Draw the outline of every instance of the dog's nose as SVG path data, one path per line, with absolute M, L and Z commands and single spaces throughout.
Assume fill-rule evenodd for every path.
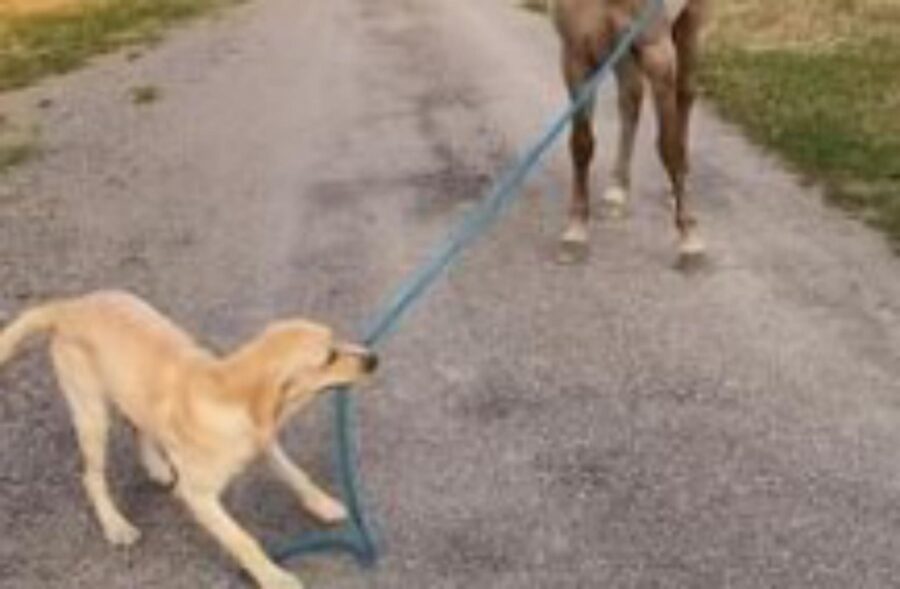
M 363 358 L 363 367 L 366 372 L 370 373 L 374 372 L 377 368 L 379 364 L 379 359 L 377 355 L 369 351 Z

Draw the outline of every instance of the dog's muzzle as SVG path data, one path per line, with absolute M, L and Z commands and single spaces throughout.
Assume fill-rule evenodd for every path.
M 371 373 L 375 372 L 379 365 L 379 359 L 376 354 L 371 352 L 367 352 L 362 358 L 362 364 L 364 371 L 371 374 Z

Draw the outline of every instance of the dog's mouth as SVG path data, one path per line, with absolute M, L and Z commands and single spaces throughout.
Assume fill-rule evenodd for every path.
M 356 374 L 352 384 L 359 385 L 366 385 L 372 381 L 380 363 L 378 356 L 371 351 L 367 351 L 363 354 L 355 357 L 354 361 L 356 365 Z
M 331 350 L 328 360 L 327 366 L 336 368 L 349 363 L 355 371 L 367 375 L 371 375 L 376 371 L 379 365 L 379 357 L 371 350 L 362 346 L 354 345 L 344 345 Z
M 378 355 L 371 351 L 367 351 L 365 355 L 360 360 L 363 372 L 368 375 L 375 374 L 380 362 Z
M 380 363 L 378 356 L 371 350 L 361 346 L 345 344 L 334 348 L 330 353 L 325 366 L 326 378 L 331 386 L 348 386 L 362 384 L 368 381 L 377 370 Z

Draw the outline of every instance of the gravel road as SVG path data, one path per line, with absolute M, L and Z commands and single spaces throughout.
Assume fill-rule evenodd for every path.
M 290 563 L 310 588 L 353 589 L 890 588 L 900 584 L 900 265 L 877 235 L 821 204 L 820 195 L 702 106 L 695 129 L 692 185 L 713 263 L 691 276 L 676 271 L 664 176 L 653 151 L 653 123 L 640 136 L 634 212 L 626 221 L 595 223 L 589 261 L 565 268 L 554 261 L 569 173 L 564 150 L 560 148 L 506 219 L 443 280 L 383 349 L 383 372 L 360 404 L 365 481 L 390 548 L 379 569 L 364 573 L 343 557 L 317 557 Z M 42 299 L 104 287 L 132 288 L 218 350 L 228 350 L 274 317 L 298 313 L 331 322 L 350 335 L 564 101 L 554 34 L 548 23 L 513 0 L 256 0 L 220 17 L 188 25 L 136 60 L 121 54 L 102 58 L 86 69 L 0 98 L 0 111 L 41 124 L 43 156 L 0 179 L 0 309 L 11 313 Z M 124 509 L 145 534 L 141 544 L 123 552 L 106 547 L 81 492 L 73 432 L 42 351 L 35 346 L 0 373 L 0 584 L 6 589 L 247 587 L 233 565 L 168 495 L 153 488 L 138 468 L 130 436 L 116 435 L 112 479 Z M 256 466 L 229 492 L 228 505 L 254 533 L 267 541 L 282 538 L 313 526 L 274 478 Z M 283 436 L 292 453 L 321 478 L 329 478 L 328 412 L 324 405 L 298 418 Z M 604 183 L 615 134 L 614 95 L 607 87 L 598 105 L 601 142 L 594 186 Z M 159 101 L 134 105 L 129 91 L 144 84 L 159 87 Z

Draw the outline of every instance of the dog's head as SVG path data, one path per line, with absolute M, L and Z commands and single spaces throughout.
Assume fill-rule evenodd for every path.
M 252 401 L 254 417 L 261 429 L 271 431 L 291 415 L 316 397 L 319 393 L 335 387 L 358 384 L 375 371 L 378 365 L 377 357 L 368 349 L 351 343 L 337 340 L 329 327 L 308 320 L 294 319 L 272 324 L 257 338 L 236 354 L 235 363 Z
M 370 351 L 360 346 L 336 340 L 331 329 L 326 326 L 305 320 L 291 320 L 277 323 L 269 327 L 262 336 L 270 347 L 273 375 L 277 387 L 284 392 L 287 402 L 311 395 L 321 391 L 340 386 L 356 384 L 375 371 L 378 364 L 377 357 Z

